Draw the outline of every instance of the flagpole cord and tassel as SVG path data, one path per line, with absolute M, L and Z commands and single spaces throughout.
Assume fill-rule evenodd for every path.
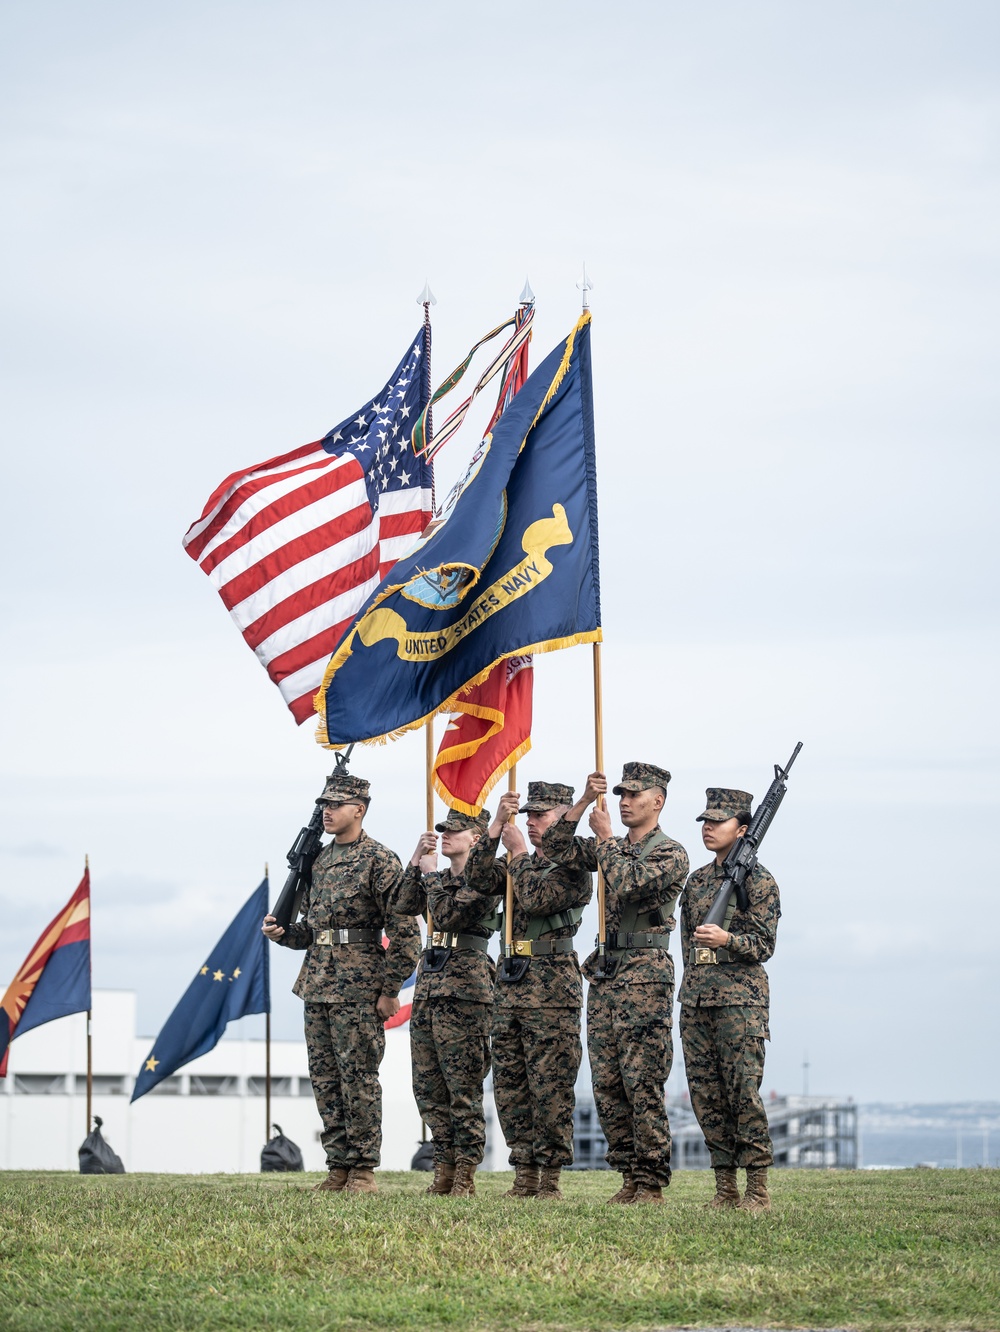
M 417 301 L 423 308 L 424 352 L 423 378 L 427 405 L 425 410 L 424 429 L 425 442 L 428 449 L 433 438 L 433 389 L 431 359 L 431 330 L 430 307 L 437 302 L 428 284 L 425 280 L 425 286 Z M 430 461 L 432 511 L 436 513 L 436 490 L 433 461 Z

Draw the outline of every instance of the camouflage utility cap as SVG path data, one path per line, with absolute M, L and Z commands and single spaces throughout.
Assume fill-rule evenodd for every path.
M 490 814 L 488 810 L 483 808 L 478 815 L 471 815 L 452 809 L 443 821 L 435 825 L 435 830 L 440 833 L 464 831 L 468 830 L 484 832 L 490 823 Z
M 719 788 L 708 788 L 706 792 L 707 806 L 705 812 L 698 816 L 696 821 L 708 820 L 721 822 L 751 812 L 754 797 L 749 793 L 737 789 Z
M 625 792 L 637 792 L 654 787 L 660 787 L 665 791 L 671 779 L 670 772 L 651 764 L 638 762 L 624 764 L 622 780 L 612 788 L 614 794 L 619 795 Z
M 528 783 L 528 795 L 525 805 L 519 809 L 518 813 L 537 812 L 544 812 L 552 809 L 572 805 L 574 788 L 566 784 L 537 781 L 533 781 Z
M 334 773 L 327 778 L 324 790 L 319 799 L 322 803 L 338 804 L 370 800 L 369 783 L 367 779 L 347 774 Z

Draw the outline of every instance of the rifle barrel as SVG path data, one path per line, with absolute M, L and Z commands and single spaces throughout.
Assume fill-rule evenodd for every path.
M 798 741 L 788 762 L 783 770 L 776 768 L 776 777 L 787 778 L 789 771 L 797 756 L 803 746 L 801 741 Z

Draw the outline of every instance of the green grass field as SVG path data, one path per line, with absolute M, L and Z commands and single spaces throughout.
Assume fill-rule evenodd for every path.
M 381 1173 L 378 1198 L 309 1193 L 318 1176 L 99 1176 L 18 1172 L 0 1174 L 0 1327 L 21 1332 L 54 1329 L 102 1332 L 151 1329 L 633 1329 L 730 1324 L 871 1329 L 1000 1329 L 1000 1171 L 926 1171 L 880 1172 L 779 1171 L 772 1174 L 775 1211 L 762 1217 L 702 1210 L 711 1190 L 707 1173 L 676 1175 L 665 1208 L 604 1207 L 619 1177 L 594 1171 L 567 1174 L 563 1205 L 502 1200 L 510 1174 L 480 1175 L 478 1197 L 465 1201 L 425 1197 L 426 1175 Z

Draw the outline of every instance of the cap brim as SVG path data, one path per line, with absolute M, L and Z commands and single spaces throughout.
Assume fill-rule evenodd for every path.
M 642 783 L 630 782 L 618 784 L 612 788 L 612 793 L 618 795 L 625 793 L 635 793 L 648 788 Z
M 718 809 L 708 809 L 697 817 L 696 821 L 705 821 L 721 822 L 726 821 L 735 816 L 726 811 Z

